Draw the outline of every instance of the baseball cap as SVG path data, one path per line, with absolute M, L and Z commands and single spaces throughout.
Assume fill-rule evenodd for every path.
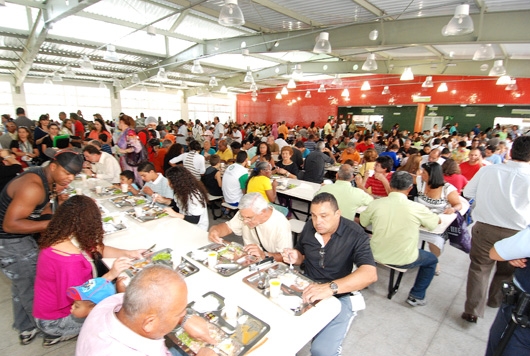
M 72 299 L 76 301 L 90 301 L 96 304 L 108 297 L 117 293 L 114 284 L 102 277 L 97 278 L 91 279 L 86 282 L 81 286 L 69 287 L 66 292 L 67 296 Z
M 81 172 L 83 165 L 84 160 L 84 156 L 79 153 L 69 149 L 64 149 L 62 150 L 58 150 L 53 157 L 52 161 L 57 163 L 70 173 L 75 175 Z
M 153 116 L 149 116 L 145 121 L 145 125 L 154 124 L 152 123 L 157 124 L 158 124 L 158 120 L 154 117 Z

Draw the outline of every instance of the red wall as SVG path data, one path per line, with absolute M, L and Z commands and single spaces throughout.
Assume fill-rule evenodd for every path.
M 250 94 L 241 94 L 237 96 L 237 122 L 246 122 L 250 121 L 272 123 L 285 120 L 289 126 L 294 125 L 309 125 L 313 120 L 321 127 L 330 115 L 336 116 L 338 106 L 354 106 L 391 105 L 388 100 L 393 98 L 393 105 L 417 105 L 412 100 L 412 95 L 431 96 L 431 101 L 425 104 L 444 105 L 466 104 L 483 105 L 495 105 L 499 104 L 514 105 L 530 105 L 530 93 L 525 93 L 530 86 L 530 78 L 523 78 L 517 79 L 518 91 L 507 91 L 504 86 L 496 85 L 497 77 L 433 76 L 434 88 L 421 88 L 426 76 L 417 76 L 410 82 L 400 81 L 398 76 L 380 75 L 343 78 L 343 85 L 339 87 L 332 87 L 331 79 L 323 82 L 326 87 L 326 93 L 318 93 L 317 89 L 321 83 L 301 82 L 297 84 L 297 88 L 292 90 L 280 100 L 275 98 L 281 87 L 273 89 L 264 89 L 258 92 L 257 102 L 252 102 Z M 442 81 L 447 82 L 449 91 L 441 93 L 437 93 L 437 88 Z M 371 91 L 360 91 L 360 87 L 365 80 L 370 81 Z M 347 87 L 350 94 L 350 100 L 346 101 L 341 95 L 342 91 Z M 384 85 L 389 85 L 391 94 L 381 95 Z M 307 90 L 311 91 L 311 98 L 304 98 Z M 298 102 L 288 105 L 292 100 L 300 98 Z

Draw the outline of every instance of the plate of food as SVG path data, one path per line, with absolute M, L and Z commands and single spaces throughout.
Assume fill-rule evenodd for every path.
M 152 264 L 163 264 L 173 268 L 172 254 L 171 256 L 172 249 L 168 248 L 147 254 L 146 254 L 144 258 L 139 260 L 133 261 L 133 263 L 125 272 L 128 276 L 132 278 L 146 266 Z
M 144 222 L 162 218 L 169 215 L 162 207 L 146 205 L 142 207 L 136 207 L 133 209 L 126 210 L 126 214 L 130 216 L 136 220 L 140 222 Z
M 104 232 L 106 235 L 114 233 L 128 229 L 127 228 L 127 227 L 123 222 L 121 216 L 121 215 L 116 214 L 114 215 L 104 215 L 102 216 L 102 220 Z
M 91 189 L 92 192 L 96 194 L 97 197 L 117 196 L 126 194 L 127 193 L 123 193 L 121 189 L 113 186 L 108 186 L 110 187 L 101 187 L 101 192 L 97 194 L 96 188 Z
M 124 195 L 126 196 L 122 196 L 114 198 L 109 199 L 111 203 L 120 208 L 123 207 L 128 207 L 132 206 L 133 207 L 142 205 L 146 203 L 147 203 L 147 199 L 145 197 L 141 196 L 132 196 Z
M 235 356 L 244 355 L 266 335 L 270 329 L 269 325 L 243 309 L 236 305 L 230 306 L 230 314 L 226 309 L 229 307 L 222 296 L 214 292 L 208 292 L 196 300 L 188 304 L 188 311 L 205 319 L 208 323 L 208 330 L 210 335 L 216 342 L 215 347 L 219 355 L 226 356 Z M 201 348 L 206 346 L 205 343 L 190 336 L 182 327 L 178 326 L 175 330 L 166 335 L 166 340 L 169 345 L 176 345 L 188 355 L 195 356 Z
M 208 267 L 208 253 L 213 251 L 217 253 L 217 265 L 210 268 L 223 276 L 230 276 L 238 272 L 244 268 L 258 261 L 257 257 L 248 254 L 244 249 L 242 245 L 234 242 L 226 245 L 213 243 L 202 247 L 199 249 L 190 252 L 186 255 Z

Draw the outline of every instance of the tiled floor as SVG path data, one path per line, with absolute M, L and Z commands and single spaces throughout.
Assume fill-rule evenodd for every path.
M 386 298 L 389 273 L 385 268 L 378 268 L 378 281 L 363 292 L 367 306 L 366 310 L 359 312 L 350 329 L 343 345 L 343 355 L 368 356 L 419 356 L 423 355 L 434 356 L 467 356 L 484 355 L 489 329 L 497 310 L 488 308 L 484 319 L 479 319 L 478 324 L 473 324 L 466 322 L 460 318 L 465 299 L 466 278 L 469 258 L 466 254 L 448 245 L 440 260 L 442 271 L 440 276 L 435 277 L 427 292 L 428 304 L 422 307 L 410 307 L 405 301 L 417 273 L 414 269 L 404 275 L 401 286 L 397 294 L 390 301 Z M 0 355 L 23 356 L 55 355 L 59 356 L 74 355 L 76 340 L 64 342 L 50 348 L 42 348 L 40 338 L 27 346 L 19 346 L 17 334 L 11 327 L 12 321 L 11 301 L 9 281 L 0 272 Z M 297 354 L 301 356 L 309 355 L 308 345 Z M 224 220 L 211 221 L 212 225 Z M 283 356 L 280 349 L 278 355 Z

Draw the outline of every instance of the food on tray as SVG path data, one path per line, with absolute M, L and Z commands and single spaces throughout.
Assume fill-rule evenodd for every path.
M 238 244 L 230 243 L 232 244 L 227 245 L 226 248 L 219 250 L 218 253 L 220 256 L 230 260 L 233 261 L 237 260 L 246 255 L 248 254 L 244 251 L 242 246 Z
M 219 300 L 212 295 L 207 296 L 197 300 L 193 305 L 192 308 L 198 312 L 201 313 L 205 313 L 218 310 L 220 306 Z
M 113 217 L 111 216 L 106 216 L 108 217 L 103 217 L 102 220 L 104 222 L 109 222 L 113 220 Z
M 310 282 L 302 278 L 298 277 L 297 278 L 295 284 L 299 289 L 304 290 L 308 285 L 309 287 Z
M 152 257 L 152 261 L 163 260 L 167 261 L 170 260 L 171 260 L 171 254 L 166 252 L 162 252 L 157 254 Z

